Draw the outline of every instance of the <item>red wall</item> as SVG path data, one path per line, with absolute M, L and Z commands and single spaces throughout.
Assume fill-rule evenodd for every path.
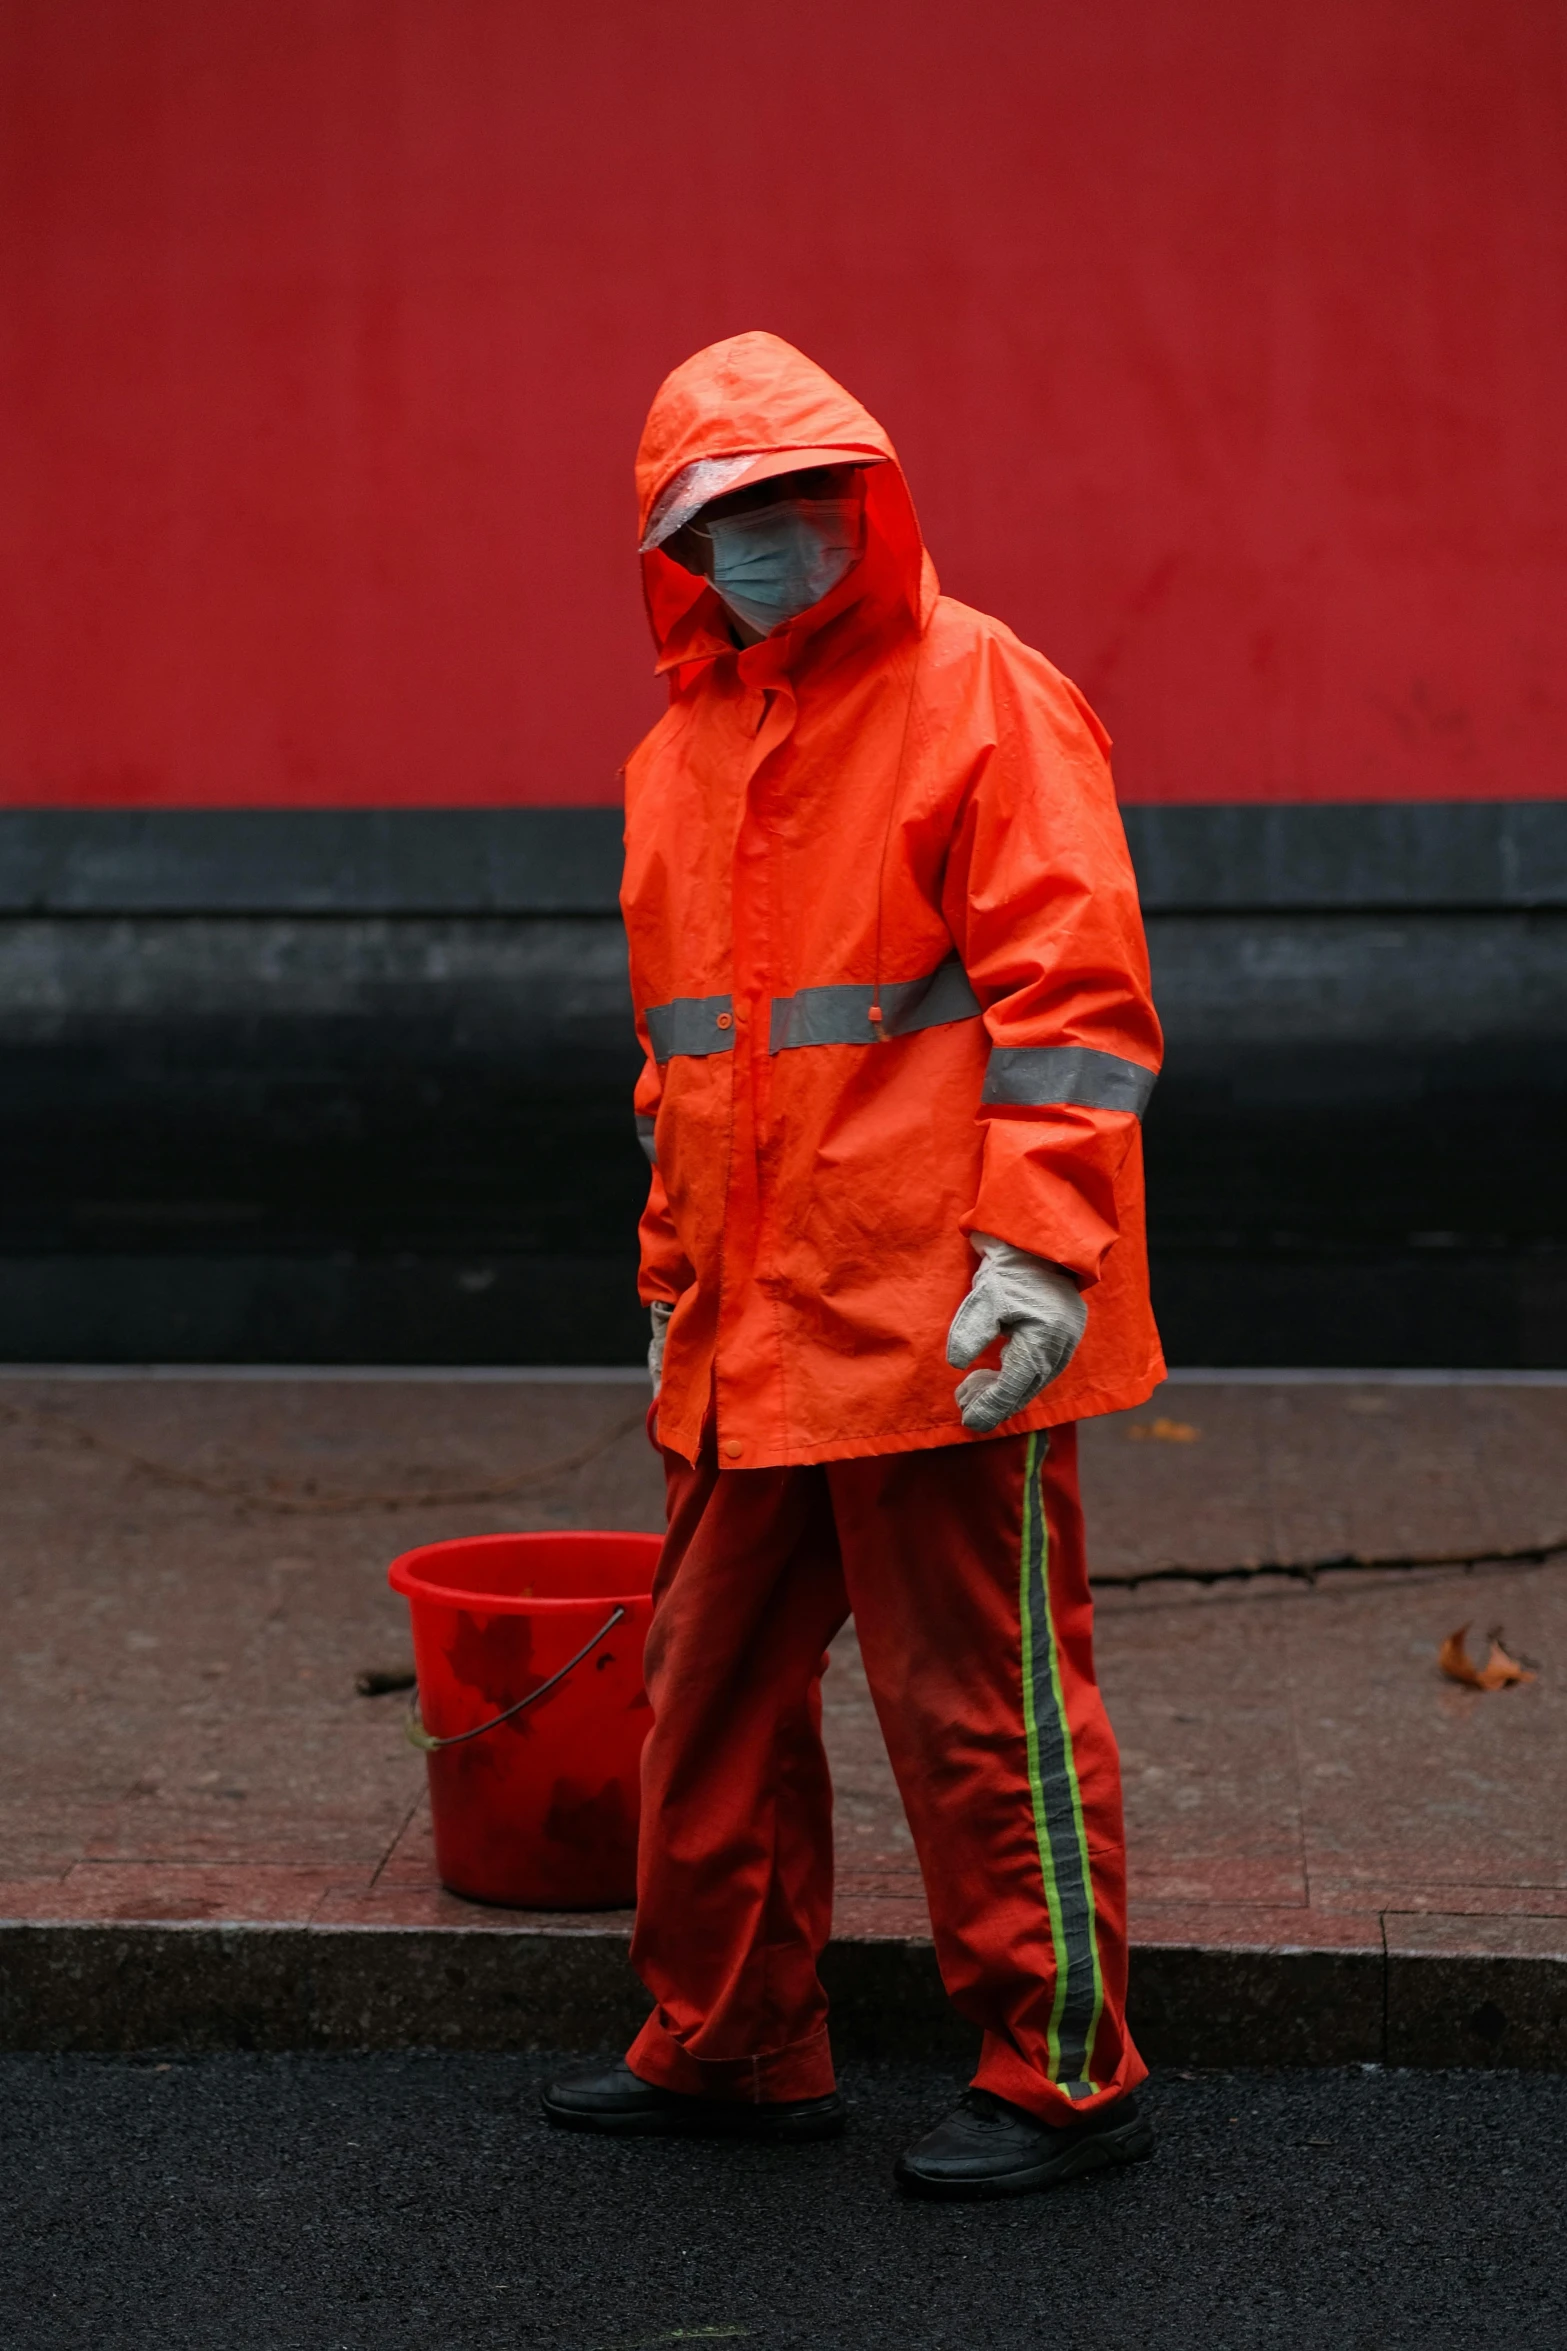
M 658 377 L 699 343 L 754 325 L 794 338 L 864 396 L 897 438 L 947 588 L 998 612 L 1078 678 L 1112 726 L 1127 799 L 1551 796 L 1567 791 L 1567 11 L 1541 0 L 795 0 L 784 10 L 680 0 L 0 0 L 4 234 L 0 265 L 0 797 L 14 804 L 571 802 L 613 798 L 617 763 L 657 706 L 630 547 L 630 451 Z

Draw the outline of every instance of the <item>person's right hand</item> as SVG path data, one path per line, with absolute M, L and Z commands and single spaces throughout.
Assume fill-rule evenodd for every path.
M 660 1299 L 650 1303 L 651 1336 L 647 1357 L 647 1361 L 653 1392 L 656 1399 L 661 1387 L 663 1360 L 668 1323 L 673 1311 L 671 1304 Z

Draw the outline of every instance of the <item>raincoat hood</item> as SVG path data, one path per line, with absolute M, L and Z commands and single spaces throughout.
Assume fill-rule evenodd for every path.
M 728 486 L 798 467 L 849 464 L 863 466 L 867 550 L 833 593 L 772 636 L 798 641 L 852 606 L 864 605 L 867 626 L 927 625 L 939 591 L 893 444 L 867 410 L 822 369 L 780 337 L 752 331 L 709 346 L 675 369 L 655 395 L 637 452 L 638 545 L 646 539 L 661 501 L 695 462 L 753 457 L 760 461 Z M 644 587 L 661 672 L 735 651 L 721 602 L 709 584 L 688 571 L 657 546 L 642 552 Z

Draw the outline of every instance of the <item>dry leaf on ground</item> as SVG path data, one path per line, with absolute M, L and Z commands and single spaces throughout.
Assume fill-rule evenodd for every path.
M 1200 1430 L 1192 1424 L 1160 1415 L 1151 1423 L 1133 1423 L 1126 1432 L 1131 1441 L 1156 1441 L 1172 1443 L 1190 1443 L 1200 1440 Z
M 1536 1675 L 1509 1655 L 1497 1635 L 1492 1635 L 1489 1655 L 1484 1667 L 1477 1667 L 1468 1654 L 1465 1638 L 1470 1626 L 1466 1623 L 1449 1636 L 1441 1646 L 1438 1657 L 1439 1668 L 1446 1677 L 1465 1686 L 1488 1691 L 1533 1681 Z

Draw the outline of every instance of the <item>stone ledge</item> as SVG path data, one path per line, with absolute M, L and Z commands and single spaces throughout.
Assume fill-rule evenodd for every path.
M 518 2050 L 624 2045 L 647 2006 L 628 1965 L 626 1924 L 428 1927 L 51 1921 L 0 1922 L 0 2048 L 66 2051 L 426 2048 Z M 1241 1917 L 1222 1920 L 1223 1939 L 1181 1939 L 1172 1925 L 1132 1946 L 1132 2024 L 1147 2057 L 1166 2064 L 1516 2066 L 1539 2070 L 1567 2069 L 1567 1958 L 1560 1921 L 1433 1919 L 1346 1922 L 1326 1948 L 1284 1940 L 1272 1915 L 1249 1928 Z M 973 2051 L 973 2032 L 944 2000 L 929 1941 L 894 1935 L 834 1940 L 823 1963 L 840 2055 L 884 2059 L 941 2054 L 962 2063 Z

